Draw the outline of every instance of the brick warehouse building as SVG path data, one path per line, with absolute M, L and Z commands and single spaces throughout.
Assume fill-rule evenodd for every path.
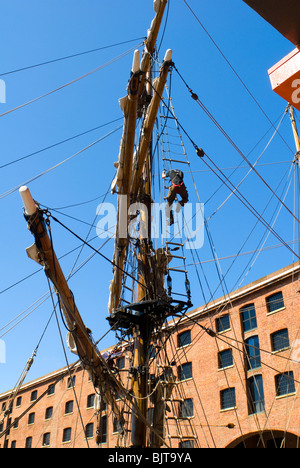
M 298 262 L 231 293 L 229 297 L 223 297 L 189 313 L 187 317 L 170 321 L 163 331 L 165 342 L 163 349 L 157 344 L 153 349 L 153 368 L 170 371 L 176 378 L 172 394 L 168 399 L 166 411 L 166 442 L 170 447 L 233 448 L 293 448 L 299 446 L 300 429 L 299 368 L 300 356 L 299 315 L 300 299 L 299 280 L 300 266 Z M 95 391 L 87 373 L 78 364 L 70 372 L 65 368 L 23 385 L 14 401 L 9 415 L 0 428 L 1 432 L 27 410 L 26 414 L 0 440 L 1 448 L 38 448 L 42 447 L 65 448 L 97 447 L 95 440 L 97 424 L 95 413 Z M 101 422 L 100 448 L 120 446 L 120 428 L 110 409 L 103 405 L 98 413 L 98 417 Z M 118 357 L 113 364 L 123 372 L 125 379 L 128 362 L 125 354 Z M 10 391 L 0 395 L 0 411 L 6 411 Z M 150 424 L 154 405 L 152 401 L 148 410 Z M 124 414 L 130 412 L 124 406 Z

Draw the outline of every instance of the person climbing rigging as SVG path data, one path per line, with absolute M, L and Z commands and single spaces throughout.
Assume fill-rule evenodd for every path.
M 170 221 L 170 225 L 174 224 L 174 220 L 172 210 L 172 205 L 177 195 L 180 195 L 181 199 L 178 203 L 183 207 L 187 203 L 189 199 L 188 192 L 186 187 L 183 181 L 183 172 L 177 169 L 171 170 L 167 172 L 163 169 L 162 176 L 163 179 L 168 178 L 170 179 L 171 183 L 167 197 L 169 217 Z

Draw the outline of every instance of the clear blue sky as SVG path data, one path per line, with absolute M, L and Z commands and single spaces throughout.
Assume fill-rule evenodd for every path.
M 43 271 L 15 286 L 10 287 L 37 270 L 38 266 L 27 258 L 25 250 L 33 241 L 23 218 L 21 201 L 17 190 L 5 196 L 7 192 L 62 161 L 117 127 L 120 121 L 10 165 L 5 164 L 122 117 L 117 100 L 125 95 L 132 59 L 131 53 L 94 74 L 25 107 L 0 117 L 0 166 L 0 199 L 1 224 L 0 237 L 1 272 L 0 291 L 0 336 L 17 323 L 16 317 L 49 291 Z M 271 90 L 267 70 L 292 50 L 293 46 L 240 0 L 187 1 L 265 112 L 260 109 L 238 79 L 182 0 L 171 0 L 167 24 L 161 47 L 161 56 L 167 48 L 173 49 L 173 59 L 178 70 L 245 155 L 267 134 L 248 158 L 254 163 L 272 135 L 270 121 L 278 122 L 287 104 Z M 6 82 L 7 102 L 0 105 L 0 115 L 59 87 L 106 63 L 139 44 L 153 18 L 153 0 L 141 0 L 107 2 L 94 0 L 9 1 L 0 0 L 1 28 L 0 74 L 93 49 L 136 39 L 136 41 L 39 67 L 0 76 Z M 113 162 L 117 159 L 121 130 L 89 150 L 29 184 L 34 198 L 50 208 L 64 207 L 100 197 L 92 203 L 60 210 L 87 223 L 93 223 L 100 198 L 107 190 L 114 175 Z M 230 168 L 242 163 L 241 157 L 190 97 L 178 75 L 173 71 L 172 96 L 177 117 L 194 141 L 206 151 L 219 167 Z M 111 266 L 99 257 L 95 257 L 70 280 L 70 285 L 87 326 L 93 330 L 94 338 L 98 339 L 109 329 L 106 320 L 109 282 L 112 277 Z M 12 388 L 40 339 L 52 311 L 51 301 L 47 300 L 24 320 L 3 336 L 6 347 L 6 364 L 0 363 L 0 392 Z M 208 224 L 218 258 L 236 255 L 256 221 L 255 217 L 233 196 Z M 278 193 L 281 198 L 285 183 L 292 183 L 285 203 L 293 210 L 293 178 L 287 178 L 295 148 L 289 120 L 286 116 L 280 130 L 289 147 L 277 136 L 262 157 L 257 169 L 274 190 L 283 177 L 283 182 Z M 29 379 L 33 379 L 64 366 L 65 360 L 55 321 L 53 318 L 38 351 Z M 293 254 L 283 247 L 262 252 L 243 285 L 293 262 Z M 221 183 L 197 157 L 188 139 L 184 137 L 201 200 L 206 203 Z M 241 186 L 241 191 L 259 213 L 263 211 L 271 193 L 255 174 L 251 174 Z M 198 272 L 204 285 L 206 277 L 214 292 L 219 282 L 210 244 L 206 235 L 204 247 L 198 251 L 200 261 L 206 262 Z M 54 246 L 59 257 L 79 246 L 79 241 L 53 223 Z M 293 241 L 293 218 L 283 206 L 274 228 L 287 243 Z M 235 263 L 226 278 L 228 292 L 234 288 L 250 257 L 245 255 Z M 205 206 L 205 216 L 209 218 L 230 193 L 224 186 Z M 56 214 L 61 220 L 82 237 L 87 235 L 89 228 L 87 224 Z M 203 303 L 195 268 L 189 269 L 195 308 Z M 266 228 L 259 225 L 243 249 L 246 253 L 255 249 Z M 77 250 L 61 261 L 66 275 L 70 272 L 78 254 Z M 244 164 L 232 177 L 233 183 L 238 184 L 249 170 Z M 269 222 L 278 202 L 274 198 L 263 217 Z M 231 264 L 233 258 L 219 261 L 224 274 Z M 111 258 L 114 245 L 111 241 L 102 252 Z M 78 265 L 92 253 L 85 247 L 79 258 Z M 102 343 L 102 349 L 115 342 L 111 333 Z M 265 247 L 279 244 L 279 240 L 270 235 Z M 191 181 L 187 175 L 187 181 L 193 202 L 195 198 Z M 90 243 L 98 248 L 103 241 L 96 239 Z M 199 260 L 188 255 L 188 264 Z M 214 297 L 224 294 L 219 287 Z M 97 235 L 93 227 L 90 237 Z M 108 201 L 117 202 L 110 195 Z M 68 355 L 71 363 L 75 357 Z

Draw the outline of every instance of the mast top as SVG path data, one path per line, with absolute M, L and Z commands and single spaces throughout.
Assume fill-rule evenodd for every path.
M 29 216 L 33 215 L 37 210 L 38 208 L 32 197 L 31 193 L 27 186 L 22 186 L 21 188 L 20 186 L 19 192 L 22 198 L 25 209 L 26 214 Z

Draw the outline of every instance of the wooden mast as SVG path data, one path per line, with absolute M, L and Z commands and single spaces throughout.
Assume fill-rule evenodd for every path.
M 153 285 L 154 282 L 150 265 L 149 263 L 152 250 L 150 232 L 151 234 L 151 205 L 152 201 L 151 196 L 152 192 L 151 187 L 151 152 L 152 134 L 161 99 L 171 65 L 172 52 L 169 50 L 166 55 L 157 81 L 153 86 L 153 95 L 144 124 L 143 133 L 139 146 L 136 151 L 134 161 L 134 165 L 135 169 L 131 194 L 132 200 L 142 203 L 146 207 L 145 211 L 141 211 L 140 224 L 141 233 L 147 233 L 147 239 L 143 238 L 139 239 L 138 272 L 137 302 L 150 301 L 155 299 L 153 291 L 149 290 L 149 285 Z M 148 383 L 149 379 L 149 348 L 153 330 L 152 320 L 148 320 L 146 309 L 140 311 L 141 320 L 140 325 L 134 328 L 134 354 L 132 386 L 133 394 L 136 400 L 136 404 L 140 410 L 139 414 L 133 413 L 132 430 L 132 442 L 134 447 L 146 447 L 146 426 L 143 419 L 147 419 L 147 396 L 149 387 Z M 144 418 L 139 417 L 141 412 Z
M 151 122 L 152 128 L 148 126 L 147 140 L 144 139 L 143 147 L 134 153 L 134 139 L 136 127 L 137 111 L 137 106 L 142 106 L 142 102 L 146 92 L 146 81 L 148 77 L 151 66 L 151 62 L 164 13 L 167 2 L 167 0 L 154 0 L 155 16 L 148 32 L 140 65 L 139 67 L 137 62 L 138 56 L 136 51 L 132 69 L 132 75 L 127 90 L 129 95 L 120 100 L 121 107 L 123 111 L 125 120 L 123 134 L 121 141 L 119 157 L 117 164 L 117 175 L 112 187 L 112 192 L 115 193 L 118 186 L 118 213 L 114 257 L 113 261 L 119 267 L 114 269 L 114 276 L 110 288 L 110 296 L 108 309 L 110 314 L 119 306 L 120 301 L 124 264 L 128 245 L 127 232 L 129 222 L 128 215 L 129 204 L 136 201 L 137 193 L 140 187 L 140 178 L 143 170 L 143 166 L 151 137 L 155 119 Z M 139 165 L 139 172 L 138 177 L 135 177 L 135 167 Z M 141 158 L 137 161 L 137 155 L 141 154 Z M 131 188 L 134 186 L 134 193 Z
M 122 278 L 128 245 L 128 237 L 120 235 L 122 224 L 121 214 L 126 214 L 125 224 L 127 228 L 129 223 L 128 208 L 130 203 L 144 203 L 147 209 L 141 217 L 142 232 L 147 232 L 146 238 L 140 237 L 138 244 L 138 273 L 137 302 L 131 306 L 135 313 L 130 319 L 133 328 L 134 358 L 132 369 L 132 447 L 146 447 L 147 407 L 149 388 L 149 347 L 153 332 L 158 322 L 163 323 L 168 314 L 166 306 L 155 294 L 153 270 L 148 262 L 152 253 L 151 236 L 151 205 L 152 201 L 151 172 L 152 154 L 151 150 L 152 134 L 167 78 L 172 64 L 172 50 L 167 51 L 157 79 L 152 83 L 152 59 L 167 0 L 154 0 L 155 17 L 149 30 L 141 63 L 138 68 L 139 57 L 136 51 L 126 101 L 122 102 L 125 119 L 115 182 L 112 189 L 120 188 L 118 194 L 127 196 L 126 201 L 120 196 L 118 200 L 118 217 L 114 259 L 115 269 L 111 289 L 109 311 L 115 311 L 120 302 Z M 51 239 L 47 231 L 47 215 L 33 199 L 27 187 L 22 187 L 20 191 L 24 204 L 28 226 L 35 238 L 35 243 L 27 250 L 28 256 L 43 266 L 46 274 L 53 284 L 58 295 L 61 308 L 69 331 L 68 338 L 71 351 L 78 355 L 96 387 L 106 396 L 106 402 L 111 405 L 115 413 L 120 414 L 115 396 L 122 393 L 123 388 L 114 375 L 110 373 L 109 367 L 97 349 L 81 317 L 72 294 L 54 251 Z M 139 144 L 134 153 L 134 137 L 139 103 L 147 111 Z M 163 439 L 154 427 L 160 447 L 163 443 Z M 152 89 L 151 101 L 146 88 Z
M 296 154 L 296 161 L 299 168 L 300 166 L 300 140 L 296 122 L 295 119 L 294 110 L 292 105 L 290 105 L 289 108 L 290 117 L 292 125 L 292 128 L 294 136 L 297 153 Z
M 134 78 L 134 101 L 131 105 L 131 121 L 127 118 L 126 107 L 124 112 L 125 120 L 124 129 L 117 168 L 117 174 L 113 188 L 114 193 L 118 185 L 118 210 L 114 262 L 119 268 L 114 270 L 114 275 L 110 288 L 109 310 L 111 323 L 118 312 L 120 306 L 122 283 L 126 254 L 128 247 L 127 229 L 129 224 L 128 211 L 129 204 L 143 204 L 146 209 L 140 211 L 140 237 L 138 241 L 138 284 L 136 294 L 136 301 L 135 316 L 132 320 L 133 327 L 134 351 L 132 370 L 132 390 L 133 398 L 136 408 L 133 412 L 131 437 L 133 447 L 146 447 L 147 394 L 149 375 L 149 346 L 153 331 L 153 323 L 148 318 L 143 304 L 154 299 L 153 288 L 149 293 L 149 285 L 153 283 L 151 268 L 149 262 L 151 251 L 151 196 L 152 192 L 151 181 L 151 151 L 152 135 L 156 118 L 169 71 L 172 64 L 171 60 L 172 52 L 168 50 L 157 80 L 152 83 L 152 59 L 155 49 L 157 39 L 168 0 L 154 0 L 154 9 L 156 14 L 148 31 L 140 67 L 136 65 L 128 87 L 128 99 L 132 98 L 130 91 L 131 84 Z M 137 115 L 140 110 L 146 111 L 141 137 L 135 153 L 133 147 L 133 139 L 128 137 L 135 132 Z M 126 98 L 120 102 L 126 106 L 130 102 Z M 127 199 L 121 196 L 126 195 Z
M 27 249 L 28 256 L 39 264 L 43 266 L 46 275 L 53 285 L 58 296 L 61 309 L 65 319 L 66 324 L 69 330 L 68 337 L 68 344 L 71 351 L 79 356 L 82 364 L 87 371 L 96 388 L 104 395 L 107 403 L 111 405 L 115 413 L 121 417 L 118 406 L 116 403 L 116 395 L 124 393 L 122 386 L 111 372 L 107 363 L 98 350 L 92 339 L 90 330 L 85 325 L 77 308 L 73 294 L 69 287 L 53 248 L 52 241 L 47 231 L 47 219 L 44 218 L 45 214 L 34 200 L 28 188 L 24 186 L 20 188 L 20 192 L 24 205 L 24 212 L 25 218 L 28 222 L 28 227 L 35 239 L 35 243 Z

